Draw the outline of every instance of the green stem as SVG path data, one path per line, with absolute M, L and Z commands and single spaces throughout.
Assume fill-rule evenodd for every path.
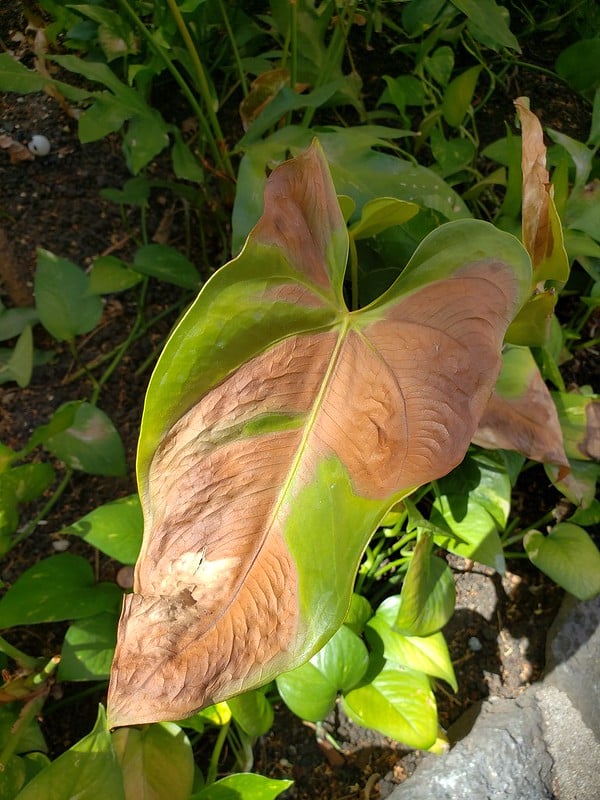
M 205 70 L 189 31 L 178 6 L 176 0 L 167 0 L 167 3 L 185 44 L 195 69 L 199 88 L 214 135 L 217 141 L 217 146 L 221 156 L 221 161 L 228 176 L 234 179 L 234 173 L 225 144 L 225 140 L 216 114 L 213 107 L 213 102 Z
M 298 46 L 297 15 L 298 11 L 297 0 L 290 0 L 290 11 L 291 15 L 290 20 L 291 57 L 290 70 L 290 87 L 294 91 L 297 83 Z
M 37 669 L 39 665 L 38 659 L 28 655 L 11 644 L 2 637 L 0 635 L 0 651 L 23 667 L 30 670 Z
M 206 777 L 206 786 L 209 786 L 216 781 L 218 769 L 218 765 L 223 747 L 227 738 L 230 722 L 228 722 L 220 728 L 211 756 Z
M 127 0 L 118 0 L 133 20 L 153 52 L 160 57 L 178 85 L 197 118 L 204 133 L 215 162 L 223 171 L 227 172 L 227 163 L 217 143 L 205 114 L 189 86 L 164 48 L 157 44 L 147 27 Z M 233 169 L 229 177 L 233 177 Z
M 136 317 L 129 333 L 127 337 L 119 347 L 113 359 L 100 378 L 97 382 L 90 401 L 93 405 L 97 404 L 101 390 L 113 373 L 123 358 L 125 354 L 135 339 L 139 330 L 143 323 L 143 312 L 148 286 L 148 278 L 145 278 L 142 284 Z
M 75 343 L 74 341 L 70 341 L 69 344 L 70 351 L 74 361 L 82 370 L 92 385 L 94 395 L 99 389 L 99 385 L 97 380 L 93 374 L 89 370 L 86 364 L 81 359 Z
M 5 745 L 0 753 L 0 774 L 3 772 L 8 762 L 15 752 L 23 735 L 32 721 L 38 716 L 44 704 L 46 697 L 46 692 L 43 692 L 32 698 L 24 705 L 18 718 L 11 729 Z
M 287 42 L 288 41 L 290 48 L 290 88 L 295 91 L 297 80 L 298 46 L 297 27 L 297 0 L 290 0 L 290 24 Z M 286 124 L 291 126 L 293 119 L 293 112 L 290 110 L 287 115 Z M 282 59 L 282 67 L 285 65 Z
M 38 525 L 48 514 L 60 499 L 66 488 L 73 474 L 73 470 L 68 467 L 60 483 L 54 491 L 52 495 L 37 515 L 12 539 L 12 546 L 27 538 L 34 532 Z
M 182 302 L 177 302 L 164 309 L 149 320 L 142 327 L 142 329 L 137 331 L 129 344 L 139 340 L 152 326 L 166 317 L 181 306 Z M 121 349 L 122 344 L 99 357 L 87 366 L 88 369 L 95 369 L 114 358 L 116 353 Z M 69 384 L 77 380 L 87 372 L 82 368 L 71 375 L 65 383 Z
M 237 69 L 242 91 L 245 97 L 249 94 L 249 87 L 245 72 L 242 65 L 239 51 L 227 13 L 223 0 L 218 0 L 218 3 L 227 33 L 230 43 Z
M 96 683 L 81 691 L 76 694 L 68 696 L 54 703 L 52 703 L 44 710 L 44 716 L 47 717 L 61 710 L 77 703 L 82 699 L 91 695 L 100 695 L 108 688 L 108 681 Z
M 359 303 L 358 278 L 358 260 L 356 244 L 354 238 L 350 233 L 349 240 L 349 254 L 350 268 L 351 290 L 351 311 L 357 311 Z
M 322 86 L 330 80 L 331 72 L 336 63 L 341 60 L 341 53 L 346 43 L 347 37 L 345 31 L 345 26 L 348 25 L 348 29 L 352 24 L 354 13 L 354 3 L 350 3 L 350 7 L 346 6 L 343 11 L 338 17 L 331 40 L 327 49 L 324 64 L 318 75 L 314 88 L 316 89 Z M 303 127 L 309 128 L 317 108 L 307 108 L 304 115 L 302 123 Z

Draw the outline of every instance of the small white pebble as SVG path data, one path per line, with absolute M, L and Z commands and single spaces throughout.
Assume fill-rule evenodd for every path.
M 35 156 L 40 157 L 47 156 L 51 148 L 49 140 L 43 135 L 37 134 L 33 136 L 28 144 L 28 148 Z
M 57 539 L 52 542 L 52 546 L 55 551 L 60 552 L 66 551 L 70 547 L 71 543 L 69 540 L 61 538 L 62 539 Z
M 469 649 L 473 652 L 477 652 L 482 650 L 483 646 L 481 642 L 477 637 L 474 636 L 469 638 L 468 645 Z

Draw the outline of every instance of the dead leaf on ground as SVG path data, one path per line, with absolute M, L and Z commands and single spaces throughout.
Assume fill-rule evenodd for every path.
M 6 134 L 2 134 L 0 137 L 0 149 L 7 150 L 11 164 L 18 164 L 24 161 L 33 161 L 35 158 L 26 146 L 16 141 Z

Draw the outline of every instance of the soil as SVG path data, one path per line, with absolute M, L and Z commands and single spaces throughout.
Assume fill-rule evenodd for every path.
M 139 220 L 134 210 L 123 219 L 119 206 L 100 197 L 101 188 L 120 187 L 129 177 L 117 135 L 84 146 L 77 141 L 76 121 L 50 95 L 0 95 L 0 132 L 25 145 L 33 134 L 43 134 L 52 142 L 49 156 L 10 163 L 8 152 L 0 151 L 0 298 L 5 305 L 30 305 L 37 248 L 43 247 L 86 268 L 97 255 L 111 253 L 127 260 L 140 241 Z M 460 687 L 456 694 L 441 684 L 436 688 L 441 724 L 454 736 L 452 724 L 489 694 L 514 698 L 541 675 L 544 665 L 546 632 L 559 606 L 562 591 L 524 561 L 514 560 L 503 578 L 481 566 L 450 558 L 457 584 L 457 611 L 445 630 Z M 279 702 L 273 728 L 256 743 L 254 768 L 263 774 L 295 780 L 287 799 L 378 800 L 412 772 L 422 755 L 377 734 L 352 726 L 339 708 L 325 724 L 331 740 L 300 721 Z M 148 299 L 148 319 L 164 314 L 145 338 L 137 341 L 104 388 L 99 404 L 117 426 L 126 447 L 129 468 L 126 478 L 106 479 L 75 474 L 61 502 L 30 538 L 10 552 L 1 563 L 1 578 L 10 584 L 29 564 L 52 553 L 61 528 L 102 503 L 134 492 L 134 456 L 143 398 L 153 359 L 187 299 L 161 284 L 154 284 Z M 51 362 L 34 370 L 32 382 L 25 390 L 9 384 L 0 387 L 0 441 L 14 448 L 22 447 L 35 427 L 45 422 L 63 401 L 90 397 L 91 385 L 67 348 L 50 339 L 38 325 L 35 332 L 37 349 L 54 351 Z M 504 122 L 513 118 L 512 98 L 524 93 L 532 97 L 532 110 L 542 111 L 543 121 L 582 141 L 588 137 L 590 108 L 548 76 L 519 67 L 517 62 L 505 88 L 486 105 L 483 130 L 490 141 L 504 134 Z M 50 703 L 44 727 L 54 757 L 91 730 L 102 688 L 82 697 L 79 689 L 64 687 L 65 696 Z M 124 340 L 135 318 L 135 298 L 126 293 L 106 299 L 102 324 L 80 342 L 80 360 L 92 364 Z M 559 497 L 549 486 L 542 470 L 529 470 L 527 485 L 520 486 L 516 502 L 525 525 L 554 508 Z M 0 8 L 0 46 L 27 58 L 30 42 L 25 19 L 13 3 Z M 180 211 L 166 192 L 153 194 L 148 219 L 151 234 L 165 229 L 165 218 L 169 216 L 169 244 L 183 247 L 184 235 L 176 220 Z M 61 626 L 42 626 L 22 632 L 22 648 L 50 656 L 58 650 L 64 630 Z M 78 542 L 71 549 L 89 556 L 99 578 L 115 579 L 118 566 Z M 227 257 L 218 241 L 207 242 L 211 263 L 200 264 L 206 275 Z M 159 172 L 169 168 L 160 161 L 151 168 Z M 538 58 L 539 65 L 548 57 L 546 50 Z

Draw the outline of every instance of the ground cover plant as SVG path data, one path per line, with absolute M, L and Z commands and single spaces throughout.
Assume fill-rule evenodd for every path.
M 67 359 L 86 390 L 65 400 L 18 442 L 13 436 L 0 448 L 0 544 L 5 560 L 45 536 L 40 524 L 60 507 L 81 475 L 125 481 L 132 471 L 121 436 L 106 410 L 112 380 L 139 343 L 162 331 L 139 368 L 141 375 L 158 361 L 147 390 L 138 451 L 139 496 L 132 485 L 82 514 L 61 517 L 58 553 L 44 550 L 7 581 L 0 603 L 4 684 L 0 690 L 0 797 L 120 797 L 274 797 L 294 790 L 289 781 L 252 774 L 253 743 L 271 729 L 274 705 L 283 701 L 326 740 L 325 718 L 340 704 L 350 719 L 413 747 L 440 751 L 447 747 L 433 689 L 458 685 L 443 630 L 454 609 L 454 583 L 445 552 L 504 571 L 506 558 L 527 559 L 580 599 L 600 591 L 600 557 L 593 538 L 598 519 L 598 399 L 591 384 L 564 382 L 564 368 L 597 347 L 600 97 L 597 67 L 598 18 L 594 4 L 539 3 L 531 10 L 493 3 L 270 3 L 267 9 L 222 2 L 65 4 L 46 1 L 25 10 L 36 37 L 0 55 L 0 90 L 22 95 L 47 90 L 76 123 L 81 143 L 118 135 L 130 178 L 102 194 L 117 205 L 133 242 L 128 255 L 97 254 L 85 272 L 63 254 L 38 250 L 32 303 L 20 302 L 14 274 L 1 273 L 8 292 L 0 311 L 0 381 L 22 392 L 57 359 Z M 561 42 L 549 70 L 586 110 L 585 139 L 542 127 L 523 96 L 483 148 L 480 126 L 496 95 L 524 65 L 529 36 Z M 82 685 L 101 702 L 93 730 L 51 760 L 44 723 L 60 705 L 58 690 Z M 539 461 L 557 494 L 538 519 L 521 520 L 513 507 L 516 488 Z M 113 297 L 128 299 L 131 318 L 108 350 L 88 362 L 86 340 L 101 328 Z M 12 131 L 0 135 L 5 163 L 19 169 L 36 157 Z M 399 71 L 372 81 L 368 48 L 381 49 Z M 157 238 L 148 227 L 158 192 L 174 209 Z M 22 632 L 57 625 L 60 639 L 48 649 Z M 121 565 L 116 579 L 99 579 L 98 559 Z M 123 596 L 123 611 L 106 717 L 104 708 Z M 158 313 L 149 313 L 150 298 L 157 289 L 168 297 Z M 182 231 L 177 248 L 168 237 L 176 213 Z M 183 314 L 167 342 L 163 323 Z M 180 100 L 164 104 L 165 88 Z

